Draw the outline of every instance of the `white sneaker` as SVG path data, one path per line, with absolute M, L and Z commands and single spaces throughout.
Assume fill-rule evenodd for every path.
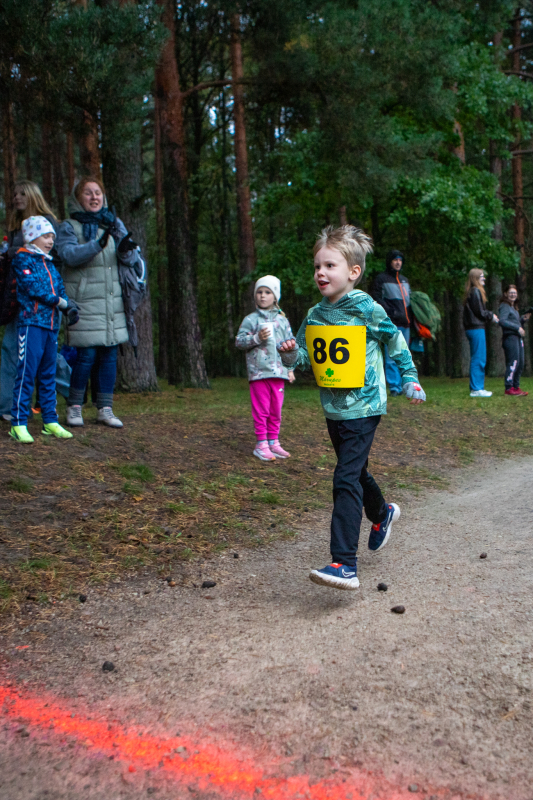
M 472 391 L 470 393 L 470 397 L 491 397 L 493 392 L 482 389 L 484 390 L 480 390 Z
M 81 405 L 73 405 L 71 406 L 67 406 L 66 421 L 66 425 L 73 427 L 79 427 L 84 426 L 84 423 L 82 415 L 82 410 Z
M 104 424 L 110 427 L 117 428 L 122 428 L 123 424 L 120 419 L 115 416 L 111 407 L 103 407 L 105 408 L 98 409 L 97 422 Z

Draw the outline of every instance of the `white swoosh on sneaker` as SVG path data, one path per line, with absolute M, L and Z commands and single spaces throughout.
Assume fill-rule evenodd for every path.
M 346 572 L 343 568 L 342 572 L 342 576 L 346 578 L 350 578 L 354 576 L 355 574 L 355 572 Z

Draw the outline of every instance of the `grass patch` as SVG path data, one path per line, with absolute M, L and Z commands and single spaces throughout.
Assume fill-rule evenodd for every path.
M 270 491 L 265 489 L 260 491 L 254 495 L 253 499 L 259 502 L 266 504 L 276 505 L 280 503 L 281 499 L 279 495 L 275 492 Z
M 130 480 L 137 480 L 147 484 L 155 480 L 155 475 L 152 469 L 144 463 L 137 463 L 135 464 L 129 464 L 121 465 L 117 468 L 122 476 L 123 477 Z
M 34 487 L 33 483 L 28 479 L 21 477 L 14 477 L 5 482 L 6 488 L 12 491 L 20 493 L 31 493 Z
M 22 571 L 35 573 L 40 570 L 49 570 L 53 563 L 51 558 L 42 557 L 38 558 L 31 559 L 21 564 L 19 567 Z
M 9 584 L 4 580 L 0 578 L 0 599 L 5 600 L 9 599 L 13 593 L 13 591 Z

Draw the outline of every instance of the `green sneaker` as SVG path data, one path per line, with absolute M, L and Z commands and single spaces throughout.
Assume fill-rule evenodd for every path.
M 9 435 L 15 440 L 24 443 L 31 443 L 35 441 L 28 431 L 27 426 L 12 426 L 10 430 Z
M 68 439 L 73 438 L 73 434 L 65 429 L 58 423 L 43 423 L 43 428 L 41 433 L 48 436 L 52 435 L 57 438 Z

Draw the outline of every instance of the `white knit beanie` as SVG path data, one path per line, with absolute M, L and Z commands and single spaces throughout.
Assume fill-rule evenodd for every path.
M 261 278 L 256 282 L 254 290 L 254 297 L 259 287 L 263 287 L 267 288 L 271 290 L 275 297 L 276 302 L 280 303 L 279 302 L 281 295 L 281 285 L 280 281 L 276 276 L 268 275 Z
M 43 235 L 50 233 L 55 234 L 54 226 L 43 216 L 31 216 L 22 222 L 21 229 L 24 243 L 28 244 Z

